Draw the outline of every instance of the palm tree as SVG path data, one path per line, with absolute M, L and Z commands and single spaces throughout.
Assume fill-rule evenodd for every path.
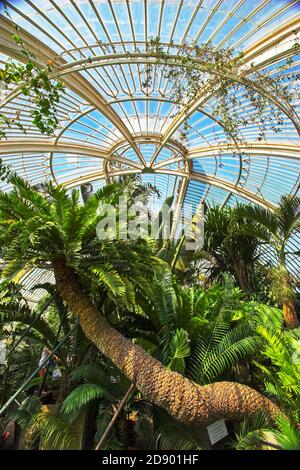
M 212 279 L 219 279 L 223 272 L 228 272 L 232 274 L 240 288 L 246 291 L 250 291 L 253 289 L 252 280 L 252 274 L 254 270 L 254 263 L 256 258 L 258 242 L 255 238 L 247 235 L 247 232 L 239 233 L 241 223 L 236 220 L 233 222 L 236 209 L 229 206 L 224 207 L 216 205 L 208 208 L 205 214 L 205 236 L 202 257 L 209 262 L 209 277 Z
M 256 391 L 244 385 L 230 382 L 218 382 L 203 386 L 199 386 L 181 375 L 165 367 L 139 346 L 133 343 L 114 329 L 95 307 L 92 301 L 92 294 L 106 291 L 109 296 L 117 302 L 134 303 L 134 287 L 137 291 L 147 290 L 153 269 L 159 263 L 151 254 L 146 242 L 141 241 L 136 243 L 119 240 L 109 241 L 96 238 L 96 226 L 101 216 L 97 211 L 99 203 L 114 200 L 119 195 L 115 185 L 109 185 L 99 190 L 86 201 L 84 205 L 79 204 L 79 192 L 74 189 L 69 197 L 66 189 L 48 184 L 47 195 L 38 193 L 24 180 L 13 174 L 9 179 L 14 188 L 8 193 L 0 192 L 0 244 L 5 247 L 4 256 L 6 265 L 2 275 L 11 276 L 25 267 L 35 267 L 53 269 L 55 277 L 57 289 L 73 314 L 77 315 L 84 333 L 105 356 L 109 358 L 128 379 L 133 382 L 146 399 L 160 406 L 181 422 L 197 426 L 206 425 L 220 418 L 239 420 L 246 414 L 250 415 L 260 410 L 264 410 L 274 417 L 278 414 L 279 410 L 271 401 Z
M 258 206 L 240 206 L 235 209 L 235 217 L 239 220 L 243 220 L 250 221 L 240 228 L 240 232 L 257 239 L 268 246 L 268 249 L 273 248 L 277 265 L 273 276 L 276 296 L 283 306 L 283 314 L 286 326 L 289 328 L 298 328 L 299 322 L 294 304 L 294 295 L 292 285 L 292 279 L 288 271 L 287 264 L 287 256 L 289 254 L 289 242 L 293 236 L 300 232 L 300 198 L 296 196 L 288 195 L 282 196 L 278 206 L 274 211 Z M 293 253 L 296 255 L 300 253 Z

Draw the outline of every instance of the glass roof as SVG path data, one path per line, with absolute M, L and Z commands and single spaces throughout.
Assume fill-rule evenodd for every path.
M 148 59 L 145 55 L 151 38 L 158 36 L 166 51 L 176 54 L 178 46 L 187 43 L 201 44 L 210 41 L 216 48 L 231 47 L 237 53 L 243 51 L 246 64 L 253 63 L 258 71 L 263 69 L 271 76 L 284 73 L 287 77 L 300 68 L 300 56 L 295 56 L 290 68 L 282 72 L 280 68 L 285 59 L 290 56 L 295 35 L 300 29 L 300 0 L 38 0 L 11 0 L 4 3 L 0 1 L 0 62 L 4 63 L 9 57 L 20 61 L 20 56 L 11 37 L 14 32 L 13 21 L 19 26 L 22 40 L 43 65 L 51 58 L 66 84 L 66 91 L 58 106 L 57 116 L 59 124 L 54 136 L 41 135 L 31 123 L 29 116 L 32 106 L 30 100 L 16 89 L 11 89 L 0 103 L 0 108 L 9 116 L 13 116 L 17 108 L 21 110 L 20 119 L 27 132 L 25 136 L 18 127 L 7 128 L 7 139 L 0 142 L 0 155 L 4 162 L 33 182 L 49 179 L 72 188 L 87 180 L 101 186 L 109 176 L 123 172 L 142 173 L 145 180 L 156 184 L 163 196 L 173 195 L 188 203 L 197 204 L 203 199 L 216 204 L 234 204 L 238 201 L 250 202 L 272 207 L 277 204 L 282 194 L 299 194 L 299 126 L 286 114 L 280 134 L 268 127 L 264 140 L 257 141 L 258 129 L 251 125 L 241 129 L 245 142 L 243 146 L 244 155 L 238 157 L 231 148 L 219 145 L 225 135 L 222 123 L 214 117 L 215 94 L 199 96 L 188 119 L 187 134 L 183 141 L 180 136 L 185 120 L 173 116 L 177 107 L 172 98 L 172 83 L 163 74 L 163 65 L 155 65 L 154 79 L 148 88 L 143 87 L 143 72 Z M 240 115 L 251 115 L 251 104 L 242 100 L 240 104 Z M 300 102 L 296 97 L 293 104 L 299 114 Z M 289 80 L 289 86 L 295 89 L 298 85 Z

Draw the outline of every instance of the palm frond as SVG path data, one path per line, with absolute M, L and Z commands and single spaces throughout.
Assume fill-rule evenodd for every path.
M 60 413 L 67 421 L 73 422 L 84 408 L 85 408 L 87 404 L 96 399 L 102 397 L 104 393 L 104 389 L 98 385 L 89 383 L 80 385 L 71 392 L 61 405 L 60 409 Z
M 280 329 L 283 324 L 283 314 L 282 309 L 278 309 L 278 308 L 263 304 L 256 305 L 256 314 L 253 318 L 257 324 L 260 324 L 264 326 L 276 329 Z
M 55 335 L 46 320 L 37 317 L 35 313 L 31 311 L 29 307 L 25 305 L 21 305 L 18 303 L 11 303 L 9 304 L 0 304 L 0 324 L 10 324 L 14 322 L 20 323 L 28 326 L 33 324 L 32 328 L 37 332 L 43 337 L 47 344 L 53 346 L 56 340 Z
M 239 205 L 235 208 L 234 213 L 235 217 L 239 219 L 241 218 L 250 219 L 256 222 L 266 228 L 275 236 L 277 235 L 277 226 L 278 228 L 277 222 L 276 215 L 269 210 L 257 205 Z
M 176 315 L 176 298 L 173 286 L 171 275 L 167 272 L 161 276 L 154 279 L 153 286 L 153 301 L 155 314 L 159 322 L 161 327 L 163 327 L 169 324 L 173 321 Z
M 54 413 L 49 410 L 45 404 L 41 409 L 40 413 L 34 416 L 29 426 L 25 435 L 26 442 L 33 442 L 38 436 L 40 440 L 39 448 L 42 450 L 47 449 L 53 449 L 62 450 L 68 448 L 74 448 L 78 447 L 78 439 L 74 431 L 72 431 L 67 421 L 64 420 L 61 416 Z
M 253 333 L 248 325 L 242 324 L 230 330 L 230 316 L 229 319 L 226 313 L 224 317 L 224 305 L 219 303 L 217 306 L 219 310 L 213 326 L 207 334 L 200 334 L 193 348 L 193 352 L 189 362 L 189 374 L 192 379 L 200 384 L 207 384 L 221 377 L 223 373 L 239 361 L 252 355 L 257 351 L 259 344 L 259 337 Z M 225 301 L 226 310 L 228 308 Z
M 287 419 L 283 416 L 278 416 L 276 423 L 278 428 L 272 432 L 275 438 L 275 439 L 283 450 L 300 450 L 300 433 L 298 429 Z
M 124 299 L 126 292 L 126 288 L 125 284 L 120 275 L 109 263 L 104 264 L 106 265 L 94 267 L 92 270 L 93 274 L 95 274 L 101 283 L 106 287 L 108 291 L 108 295 L 112 296 L 114 298 Z
M 39 412 L 41 405 L 39 398 L 35 396 L 29 396 L 23 401 L 18 409 L 10 413 L 10 419 L 16 422 L 24 431 L 28 427 L 31 421 L 33 416 Z
M 267 434 L 273 429 L 269 418 L 265 412 L 255 414 L 252 418 L 245 418 L 243 422 L 241 423 L 240 428 L 232 445 L 236 450 L 260 450 L 262 449 L 265 436 Z
M 165 450 L 202 450 L 199 444 L 195 438 L 184 429 L 176 424 L 169 424 L 160 427 L 156 433 L 153 439 L 153 445 L 154 449 Z
M 107 377 L 104 371 L 98 367 L 89 364 L 85 364 L 78 367 L 71 372 L 70 377 L 73 381 L 77 381 L 84 380 L 89 383 L 101 386 L 104 382 Z
M 280 198 L 279 207 L 275 209 L 275 215 L 277 216 L 278 222 L 279 227 L 286 240 L 294 234 L 300 227 L 300 213 L 299 215 L 300 197 L 293 195 L 285 195 Z

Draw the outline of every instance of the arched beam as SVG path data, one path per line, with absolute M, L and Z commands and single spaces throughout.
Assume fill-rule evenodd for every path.
M 221 179 L 215 177 L 211 177 L 204 175 L 199 175 L 192 172 L 190 177 L 194 180 L 202 182 L 227 191 L 232 194 L 242 197 L 255 204 L 257 204 L 263 207 L 272 209 L 275 206 L 270 202 L 265 200 L 261 197 L 258 196 L 254 193 L 243 188 L 234 185 Z
M 104 148 L 81 144 L 67 143 L 66 142 L 52 143 L 46 140 L 26 141 L 28 140 L 19 140 L 17 141 L 10 141 L 0 142 L 0 155 L 4 155 L 20 153 L 30 153 L 45 152 L 73 154 L 86 156 L 100 158 L 105 160 L 109 160 L 112 158 L 109 152 Z M 140 170 L 141 166 L 137 163 L 123 157 L 113 155 L 113 160 Z
M 297 145 L 290 144 L 286 142 L 277 143 L 271 142 L 265 142 L 249 141 L 244 144 L 239 144 L 239 151 L 246 154 L 260 155 L 264 155 L 278 157 L 283 157 L 293 159 L 300 160 L 300 147 Z M 189 150 L 187 154 L 187 158 L 195 158 L 195 156 L 205 154 L 206 157 L 210 154 L 216 155 L 216 153 L 221 154 L 227 154 L 237 150 L 234 145 L 226 145 L 221 145 L 209 147 L 200 147 Z
M 166 174 L 176 176 L 180 176 L 187 179 L 199 181 L 219 188 L 246 199 L 263 207 L 274 208 L 273 204 L 256 195 L 256 194 L 243 188 L 238 187 L 230 183 L 218 178 L 201 175 L 194 173 L 189 173 L 171 170 L 158 169 L 150 172 L 153 174 Z M 71 180 L 65 183 L 65 187 L 71 188 L 85 182 L 92 182 L 100 179 L 104 179 L 106 175 L 102 172 L 96 172 L 85 176 Z M 110 175 L 111 177 L 123 174 L 131 174 L 142 173 L 142 170 L 132 169 L 126 169 L 126 170 L 111 172 Z
M 137 63 L 145 64 L 143 63 L 157 64 L 157 59 L 153 57 L 153 53 L 149 52 L 142 53 L 132 53 L 108 54 L 104 56 L 96 56 L 92 58 L 79 60 L 68 64 L 60 68 L 60 75 L 62 75 L 84 69 L 94 68 L 96 66 L 107 66 L 125 64 Z M 270 93 L 262 88 L 258 84 L 244 76 L 242 77 L 230 73 L 226 73 L 227 77 L 234 82 L 244 85 L 246 79 L 251 88 L 264 96 L 286 115 L 291 121 L 300 136 L 300 120 L 297 114 L 292 108 L 288 108 L 278 99 Z M 204 105 L 208 100 L 214 96 L 214 91 L 211 91 L 208 87 L 203 96 L 203 94 L 193 103 L 189 107 L 188 111 L 184 110 L 174 117 L 174 118 L 163 134 L 160 145 L 157 150 L 154 156 L 153 161 L 155 160 L 156 155 L 160 152 L 162 147 L 184 121 L 188 117 Z M 178 65 L 178 59 L 176 55 L 170 55 L 167 62 L 171 65 Z M 210 70 L 216 77 L 225 74 L 217 70 Z M 195 63 L 195 68 L 200 61 L 194 58 L 190 60 Z
M 97 56 L 78 60 L 59 67 L 59 71 L 56 75 L 63 76 L 76 71 L 85 70 L 92 68 L 124 64 L 125 65 L 134 63 L 141 64 L 148 64 L 157 65 L 157 58 L 155 53 L 151 52 L 136 52 L 132 53 L 121 53 L 107 54 L 104 56 Z M 285 114 L 293 123 L 300 134 L 300 121 L 297 114 L 291 109 L 286 108 L 282 102 L 255 82 L 246 77 L 244 72 L 241 76 L 228 72 L 221 71 L 217 69 L 210 69 L 207 64 L 194 57 L 195 58 L 190 58 L 190 62 L 194 63 L 195 67 L 198 65 L 206 66 L 209 72 L 217 77 L 224 76 L 236 83 L 243 85 L 247 82 L 251 88 L 267 98 Z M 171 53 L 168 57 L 168 64 L 171 65 L 178 66 L 178 56 Z M 209 94 L 209 97 L 214 96 L 214 91 L 206 90 Z M 205 102 L 210 98 L 205 94 Z M 194 113 L 194 105 L 191 105 L 191 107 Z M 190 115 L 190 107 L 187 115 Z M 184 113 L 185 117 L 187 113 L 185 109 Z M 201 95 L 200 100 L 204 99 Z M 56 76 L 53 73 L 53 79 Z M 252 73 L 250 69 L 248 73 Z M 185 67 L 187 65 L 181 64 Z
M 76 71 L 85 68 L 95 67 L 98 61 L 100 66 L 111 65 L 115 63 L 131 63 L 135 60 L 145 62 L 156 63 L 156 59 L 154 58 L 152 53 L 132 53 L 130 54 L 111 54 L 103 56 L 96 56 L 92 58 L 84 59 L 62 65 L 59 68 L 59 75 L 72 74 Z M 262 94 L 272 101 L 293 123 L 300 134 L 300 121 L 297 115 L 292 110 L 288 109 L 276 98 L 253 82 L 250 82 L 253 89 Z M 187 117 L 186 110 L 176 116 L 166 130 L 156 151 L 152 160 L 152 164 L 166 142 Z M 207 101 L 211 97 L 213 96 L 213 93 L 208 93 L 190 106 L 188 113 L 190 115 Z M 129 143 L 133 147 L 141 161 L 145 166 L 145 161 L 138 147 L 134 141 L 133 136 L 131 135 Z M 228 78 L 229 78 L 242 84 L 245 78 L 241 79 L 228 73 Z M 174 65 L 176 65 L 176 56 L 170 56 L 170 60 L 174 60 Z M 196 67 L 199 61 L 197 59 L 193 59 Z M 218 75 L 219 71 L 213 71 L 214 74 Z M 11 99 L 11 94 L 7 99 L 7 100 Z
M 256 70 L 262 68 L 273 62 L 275 62 L 296 52 L 292 44 L 288 48 L 284 47 L 270 56 L 261 61 L 257 59 L 279 43 L 285 40 L 289 37 L 295 37 L 295 33 L 300 32 L 300 22 L 299 18 L 294 18 L 259 40 L 246 50 L 245 51 L 243 59 L 243 68 L 252 63 L 257 62 L 253 69 Z M 170 138 L 175 131 L 181 126 L 188 116 L 204 105 L 215 94 L 212 92 L 205 95 L 202 95 L 191 104 L 188 113 L 184 110 L 176 116 L 164 132 L 161 145 Z M 292 116 L 287 116 L 291 119 L 299 133 L 300 129 L 299 120 Z
M 248 142 L 245 144 L 239 146 L 239 151 L 246 154 L 279 158 L 287 158 L 295 160 L 300 160 L 300 150 L 299 146 L 286 143 L 282 143 L 278 144 L 269 142 L 264 143 Z M 199 147 L 189 150 L 184 157 L 188 160 L 191 160 L 195 158 L 204 158 L 212 156 L 226 155 L 231 154 L 236 151 L 236 147 L 233 145 L 218 145 L 220 146 Z M 170 164 L 177 162 L 181 157 L 172 157 L 164 161 L 158 163 L 152 168 L 158 169 Z
M 137 144 L 160 144 L 161 140 L 161 134 L 157 133 L 143 134 L 138 133 L 134 135 L 134 139 Z M 187 151 L 186 147 L 176 140 L 174 139 L 169 139 L 165 146 L 168 148 L 177 150 L 179 152 L 183 155 L 185 155 Z M 108 148 L 108 153 L 112 154 L 120 148 L 128 146 L 127 140 L 120 139 Z
M 265 67 L 269 62 L 269 60 L 276 61 L 281 58 L 282 54 L 287 55 L 295 52 L 293 46 L 286 48 L 283 42 L 290 39 L 292 34 L 294 35 L 300 31 L 300 21 L 299 17 L 294 17 L 270 32 L 245 49 L 243 56 L 243 62 L 248 63 L 256 63 L 256 67 Z M 268 59 L 264 54 L 274 47 L 277 52 Z
M 139 53 L 129 53 L 107 54 L 104 56 L 99 56 L 91 57 L 68 63 L 59 67 L 57 71 L 52 73 L 51 77 L 63 76 L 92 68 L 116 65 L 120 66 L 122 64 L 126 65 L 134 63 L 139 64 L 147 64 L 157 65 L 157 60 L 154 53 L 151 52 Z M 225 73 L 213 68 L 209 72 L 216 76 L 225 76 L 234 82 L 243 85 L 247 82 L 251 88 L 267 98 L 285 114 L 292 122 L 300 135 L 300 121 L 298 116 L 292 109 L 288 109 L 282 102 L 255 82 L 248 79 L 245 75 L 241 76 L 235 75 L 229 72 Z M 184 110 L 175 117 L 170 125 L 165 132 L 162 141 L 162 145 L 169 138 L 188 116 L 204 104 L 212 97 L 214 96 L 214 92 L 207 88 L 206 95 L 200 97 L 195 103 L 191 104 L 188 111 Z M 168 64 L 178 66 L 178 57 L 175 55 L 168 55 Z M 19 88 L 9 95 L 3 102 L 5 104 L 20 93 Z M 196 67 L 204 64 L 196 58 L 191 58 L 190 61 L 194 63 Z M 87 100 L 92 104 L 91 100 Z
M 135 149 L 142 162 L 143 158 L 137 146 L 136 147 L 131 134 L 122 120 L 101 95 L 80 73 L 76 72 L 64 76 L 64 81 L 67 87 L 106 116 Z M 22 39 L 24 46 L 30 50 L 36 58 L 37 62 L 40 66 L 46 66 L 49 60 L 52 60 L 58 70 L 63 66 L 67 64 L 65 60 L 60 57 L 52 50 L 47 46 L 22 28 L 19 28 L 19 33 Z M 13 42 L 12 37 L 15 33 L 15 26 L 13 22 L 1 15 L 0 16 L 0 51 L 24 63 L 25 56 L 21 53 L 21 49 Z M 11 94 L 0 104 L 0 108 L 6 104 L 6 103 L 21 92 L 19 88 Z M 53 75 L 57 74 L 57 70 Z
M 201 147 L 191 150 L 183 156 L 171 158 L 157 164 L 151 171 L 143 168 L 138 164 L 124 157 L 114 156 L 113 160 L 129 166 L 131 168 L 110 172 L 108 176 L 115 176 L 119 174 L 149 172 L 165 174 L 170 174 L 198 180 L 224 189 L 248 199 L 263 206 L 270 206 L 267 202 L 253 193 L 226 181 L 211 177 L 190 173 L 186 170 L 171 170 L 163 167 L 177 161 L 184 161 L 202 157 L 213 156 L 221 152 L 225 154 L 231 153 L 234 147 L 225 146 L 207 147 Z M 111 161 L 111 154 L 105 149 L 87 145 L 81 145 L 61 142 L 54 144 L 48 141 L 33 141 L 29 142 L 25 141 L 5 142 L 0 142 L 0 154 L 4 155 L 20 153 L 26 153 L 47 152 L 73 154 L 96 157 Z M 298 147 L 288 144 L 278 144 L 248 143 L 248 147 L 242 147 L 241 151 L 255 155 L 269 156 L 290 158 L 300 160 L 300 151 Z M 95 179 L 95 175 L 91 174 L 75 180 L 86 181 L 90 178 Z M 99 173 L 97 173 L 96 179 L 99 178 Z M 73 181 L 71 180 L 68 185 Z

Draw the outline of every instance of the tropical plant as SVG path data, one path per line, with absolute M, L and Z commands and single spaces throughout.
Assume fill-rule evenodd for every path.
M 236 209 L 229 206 L 220 206 L 217 205 L 207 208 L 204 221 L 205 233 L 203 250 L 194 258 L 199 260 L 203 259 L 207 261 L 207 268 L 209 280 L 220 280 L 222 277 L 222 273 L 227 272 L 233 275 L 240 288 L 248 292 L 253 289 L 253 280 L 254 266 L 257 256 L 257 250 L 259 243 L 255 238 L 248 236 L 246 232 L 242 234 L 239 233 L 241 222 L 233 222 Z
M 157 38 L 151 38 L 147 44 L 147 56 L 156 59 L 151 63 L 147 63 L 144 70 L 143 88 L 148 90 L 154 80 L 157 66 L 163 65 L 162 70 L 163 75 L 172 85 L 171 98 L 177 106 L 177 112 L 186 118 L 180 132 L 180 139 L 185 140 L 189 131 L 188 118 L 193 110 L 193 106 L 204 90 L 214 90 L 215 100 L 212 109 L 213 115 L 221 121 L 226 139 L 231 146 L 234 142 L 235 152 L 239 152 L 237 143 L 245 140 L 240 128 L 255 123 L 258 129 L 257 140 L 264 139 L 267 129 L 271 128 L 275 132 L 280 132 L 283 121 L 283 112 L 287 109 L 296 120 L 296 112 L 292 103 L 294 94 L 288 92 L 285 80 L 285 73 L 281 78 L 277 73 L 276 78 L 271 76 L 264 70 L 258 70 L 253 63 L 246 67 L 243 58 L 243 53 L 236 54 L 235 49 L 223 48 L 215 48 L 211 43 L 174 45 L 175 51 L 168 48 Z M 240 113 L 240 106 L 241 100 L 251 104 L 251 111 L 246 117 Z M 293 58 L 289 57 L 282 64 L 279 70 L 283 71 L 290 67 Z M 299 49 L 299 42 L 295 36 L 294 47 L 295 54 Z M 290 79 L 298 81 L 299 77 L 296 72 Z
M 236 220 L 243 220 L 244 224 L 239 229 L 240 233 L 246 234 L 262 242 L 270 254 L 271 249 L 275 256 L 276 269 L 272 269 L 273 277 L 273 291 L 276 298 L 283 306 L 283 312 L 286 325 L 290 328 L 295 328 L 299 326 L 299 322 L 294 303 L 293 280 L 288 271 L 288 255 L 292 254 L 296 255 L 300 254 L 291 249 L 290 242 L 295 234 L 299 232 L 300 228 L 300 198 L 296 196 L 289 195 L 281 197 L 279 204 L 273 211 L 259 206 L 238 206 L 235 211 Z
M 152 448 L 160 450 L 202 450 L 201 444 L 200 444 L 195 436 L 187 430 L 175 423 L 169 423 L 159 427 L 152 439 Z
M 292 423 L 286 418 L 282 416 L 278 417 L 274 426 L 266 415 L 261 412 L 250 419 L 247 418 L 241 423 L 240 428 L 232 445 L 236 450 L 300 450 L 300 433 Z
M 155 354 L 168 368 L 186 374 L 199 384 L 204 385 L 218 379 L 240 361 L 251 357 L 258 349 L 260 340 L 249 320 L 242 322 L 244 316 L 249 316 L 249 311 L 255 312 L 252 302 L 244 302 L 242 292 L 227 279 L 224 287 L 216 285 L 206 290 L 197 287 L 189 288 L 180 285 L 171 273 L 167 271 L 154 278 L 151 295 L 152 305 L 146 304 L 141 312 L 137 308 L 134 314 L 130 312 L 131 326 L 131 334 L 137 342 L 139 338 L 146 338 L 153 342 Z M 120 312 L 120 324 L 126 327 L 129 313 Z M 146 313 L 147 319 L 143 318 Z M 151 330 L 154 334 L 150 335 Z
M 2 407 L 10 397 L 24 382 L 24 377 L 31 374 L 39 361 L 41 347 L 36 338 L 36 335 L 28 334 L 22 343 L 18 347 L 19 336 L 15 332 L 8 328 L 5 334 L 1 334 L 1 338 L 5 341 L 7 354 L 5 364 L 1 365 L 0 370 L 0 406 Z M 18 397 L 20 401 L 26 396 L 25 391 Z M 3 416 L 3 421 L 7 421 L 7 416 Z M 13 354 L 9 353 L 17 346 Z M 12 406 L 10 409 L 14 408 L 16 406 Z
M 261 349 L 262 359 L 253 363 L 262 371 L 266 392 L 272 396 L 277 398 L 285 409 L 293 418 L 295 422 L 299 422 L 300 418 L 300 350 L 299 346 L 300 342 L 300 333 L 299 329 L 291 331 L 278 330 L 265 326 L 262 324 L 258 324 L 257 331 L 264 341 Z M 264 358 L 268 359 L 267 363 Z
M 55 286 L 48 284 L 35 285 L 35 288 L 42 288 L 51 294 L 46 295 L 40 300 L 35 308 L 29 307 L 20 293 L 19 288 L 14 295 L 13 290 L 15 284 L 9 283 L 5 288 L 3 285 L 3 294 L 0 304 L 0 316 L 1 338 L 5 340 L 7 345 L 7 358 L 5 366 L 1 370 L 2 377 L 0 389 L 0 402 L 2 406 L 11 395 L 19 389 L 26 377 L 31 375 L 36 368 L 41 357 L 41 351 L 45 346 L 52 350 L 61 340 L 65 340 L 57 353 L 59 357 L 59 367 L 61 375 L 59 383 L 53 382 L 47 368 L 44 379 L 38 376 L 32 379 L 20 396 L 22 399 L 25 393 L 39 385 L 39 394 L 41 394 L 44 388 L 52 390 L 52 386 L 56 390 L 59 385 L 57 402 L 62 402 L 72 389 L 72 385 L 69 378 L 70 371 L 84 363 L 91 364 L 99 360 L 99 352 L 83 333 L 80 325 L 74 324 L 74 317 L 68 315 L 68 309 L 56 291 Z
M 199 243 L 201 240 L 201 223 L 203 219 L 204 209 L 203 203 L 201 202 L 188 224 L 185 220 L 185 227 L 176 234 L 180 217 L 180 212 L 174 211 L 172 205 L 175 197 L 169 197 L 164 202 L 163 207 L 159 212 L 157 216 L 158 226 L 158 231 L 152 235 L 157 239 L 157 256 L 166 261 L 172 273 L 174 273 L 181 282 L 185 281 L 187 271 L 193 260 L 197 255 L 199 248 Z M 169 235 L 166 237 L 162 236 L 165 232 Z M 187 249 L 186 242 L 190 244 Z
M 258 351 L 259 345 L 259 338 L 249 323 L 244 322 L 233 327 L 231 325 L 233 306 L 234 301 L 230 295 L 224 293 L 224 297 L 214 306 L 215 311 L 213 321 L 209 323 L 205 333 L 200 334 L 193 347 L 193 353 L 190 359 L 189 376 L 196 382 L 203 385 L 211 382 L 220 378 L 224 372 L 229 370 L 240 361 L 248 359 Z
M 18 327 L 21 325 L 25 325 L 29 326 L 32 325 L 31 332 L 36 332 L 37 334 L 35 337 L 43 344 L 49 347 L 53 347 L 55 340 L 55 334 L 45 319 L 39 317 L 38 314 L 31 310 L 28 305 L 21 304 L 17 302 L 15 302 L 8 304 L 0 304 L 0 325 L 3 325 L 16 323 Z M 24 332 L 23 328 L 16 328 L 14 331 L 14 335 L 19 336 Z
M 39 449 L 43 450 L 48 448 L 60 450 L 67 448 L 76 448 L 76 444 L 78 443 L 78 439 L 75 433 L 71 428 L 67 420 L 60 415 L 49 409 L 46 405 L 42 405 L 38 411 L 33 415 L 25 431 L 25 442 L 29 448 L 31 446 L 38 440 L 39 444 Z
M 103 368 L 87 364 L 82 365 L 73 370 L 70 374 L 70 379 L 73 385 L 73 388 L 55 410 L 42 405 L 41 397 L 33 396 L 27 397 L 21 404 L 18 409 L 8 414 L 9 418 L 21 426 L 25 436 L 25 442 L 27 447 L 31 447 L 39 439 L 39 449 L 47 448 L 56 449 L 73 448 L 78 448 L 79 443 L 73 426 L 80 414 L 82 414 L 89 404 L 101 398 L 102 400 L 98 415 L 98 421 L 101 421 L 101 425 L 95 434 L 102 430 L 102 425 L 106 422 L 105 416 L 111 417 L 115 405 L 121 397 L 128 385 L 128 381 L 124 377 L 116 383 L 110 382 L 111 367 L 106 363 Z
M 108 240 L 99 240 L 96 236 L 96 226 L 102 216 L 97 210 L 100 202 L 112 201 L 119 196 L 118 188 L 113 184 L 99 190 L 82 205 L 79 202 L 79 192 L 74 189 L 69 197 L 66 189 L 48 184 L 47 195 L 38 192 L 22 179 L 14 175 L 10 179 L 13 189 L 8 193 L 0 192 L 1 243 L 5 248 L 5 267 L 2 275 L 13 275 L 25 266 L 53 269 L 57 288 L 62 298 L 66 301 L 71 312 L 78 316 L 83 331 L 102 353 L 108 357 L 148 400 L 152 400 L 182 422 L 192 424 L 207 424 L 219 418 L 241 419 L 245 412 L 252 414 L 260 410 L 267 410 L 273 417 L 279 412 L 277 407 L 265 397 L 254 390 L 242 384 L 226 382 L 218 382 L 202 387 L 193 383 L 179 374 L 166 368 L 139 346 L 133 343 L 114 329 L 95 307 L 91 300 L 91 294 L 105 292 L 113 300 L 127 304 L 134 303 L 134 289 L 147 291 L 154 268 L 161 264 L 152 256 L 146 241 L 139 240 L 134 243 L 130 241 L 116 240 L 112 243 Z M 120 259 L 124 255 L 123 270 Z
M 160 198 L 160 192 L 155 186 L 150 183 L 144 183 L 140 174 L 127 174 L 112 178 L 122 190 L 122 194 L 128 198 L 129 204 L 133 203 L 139 200 L 147 203 L 149 196 L 155 195 Z

